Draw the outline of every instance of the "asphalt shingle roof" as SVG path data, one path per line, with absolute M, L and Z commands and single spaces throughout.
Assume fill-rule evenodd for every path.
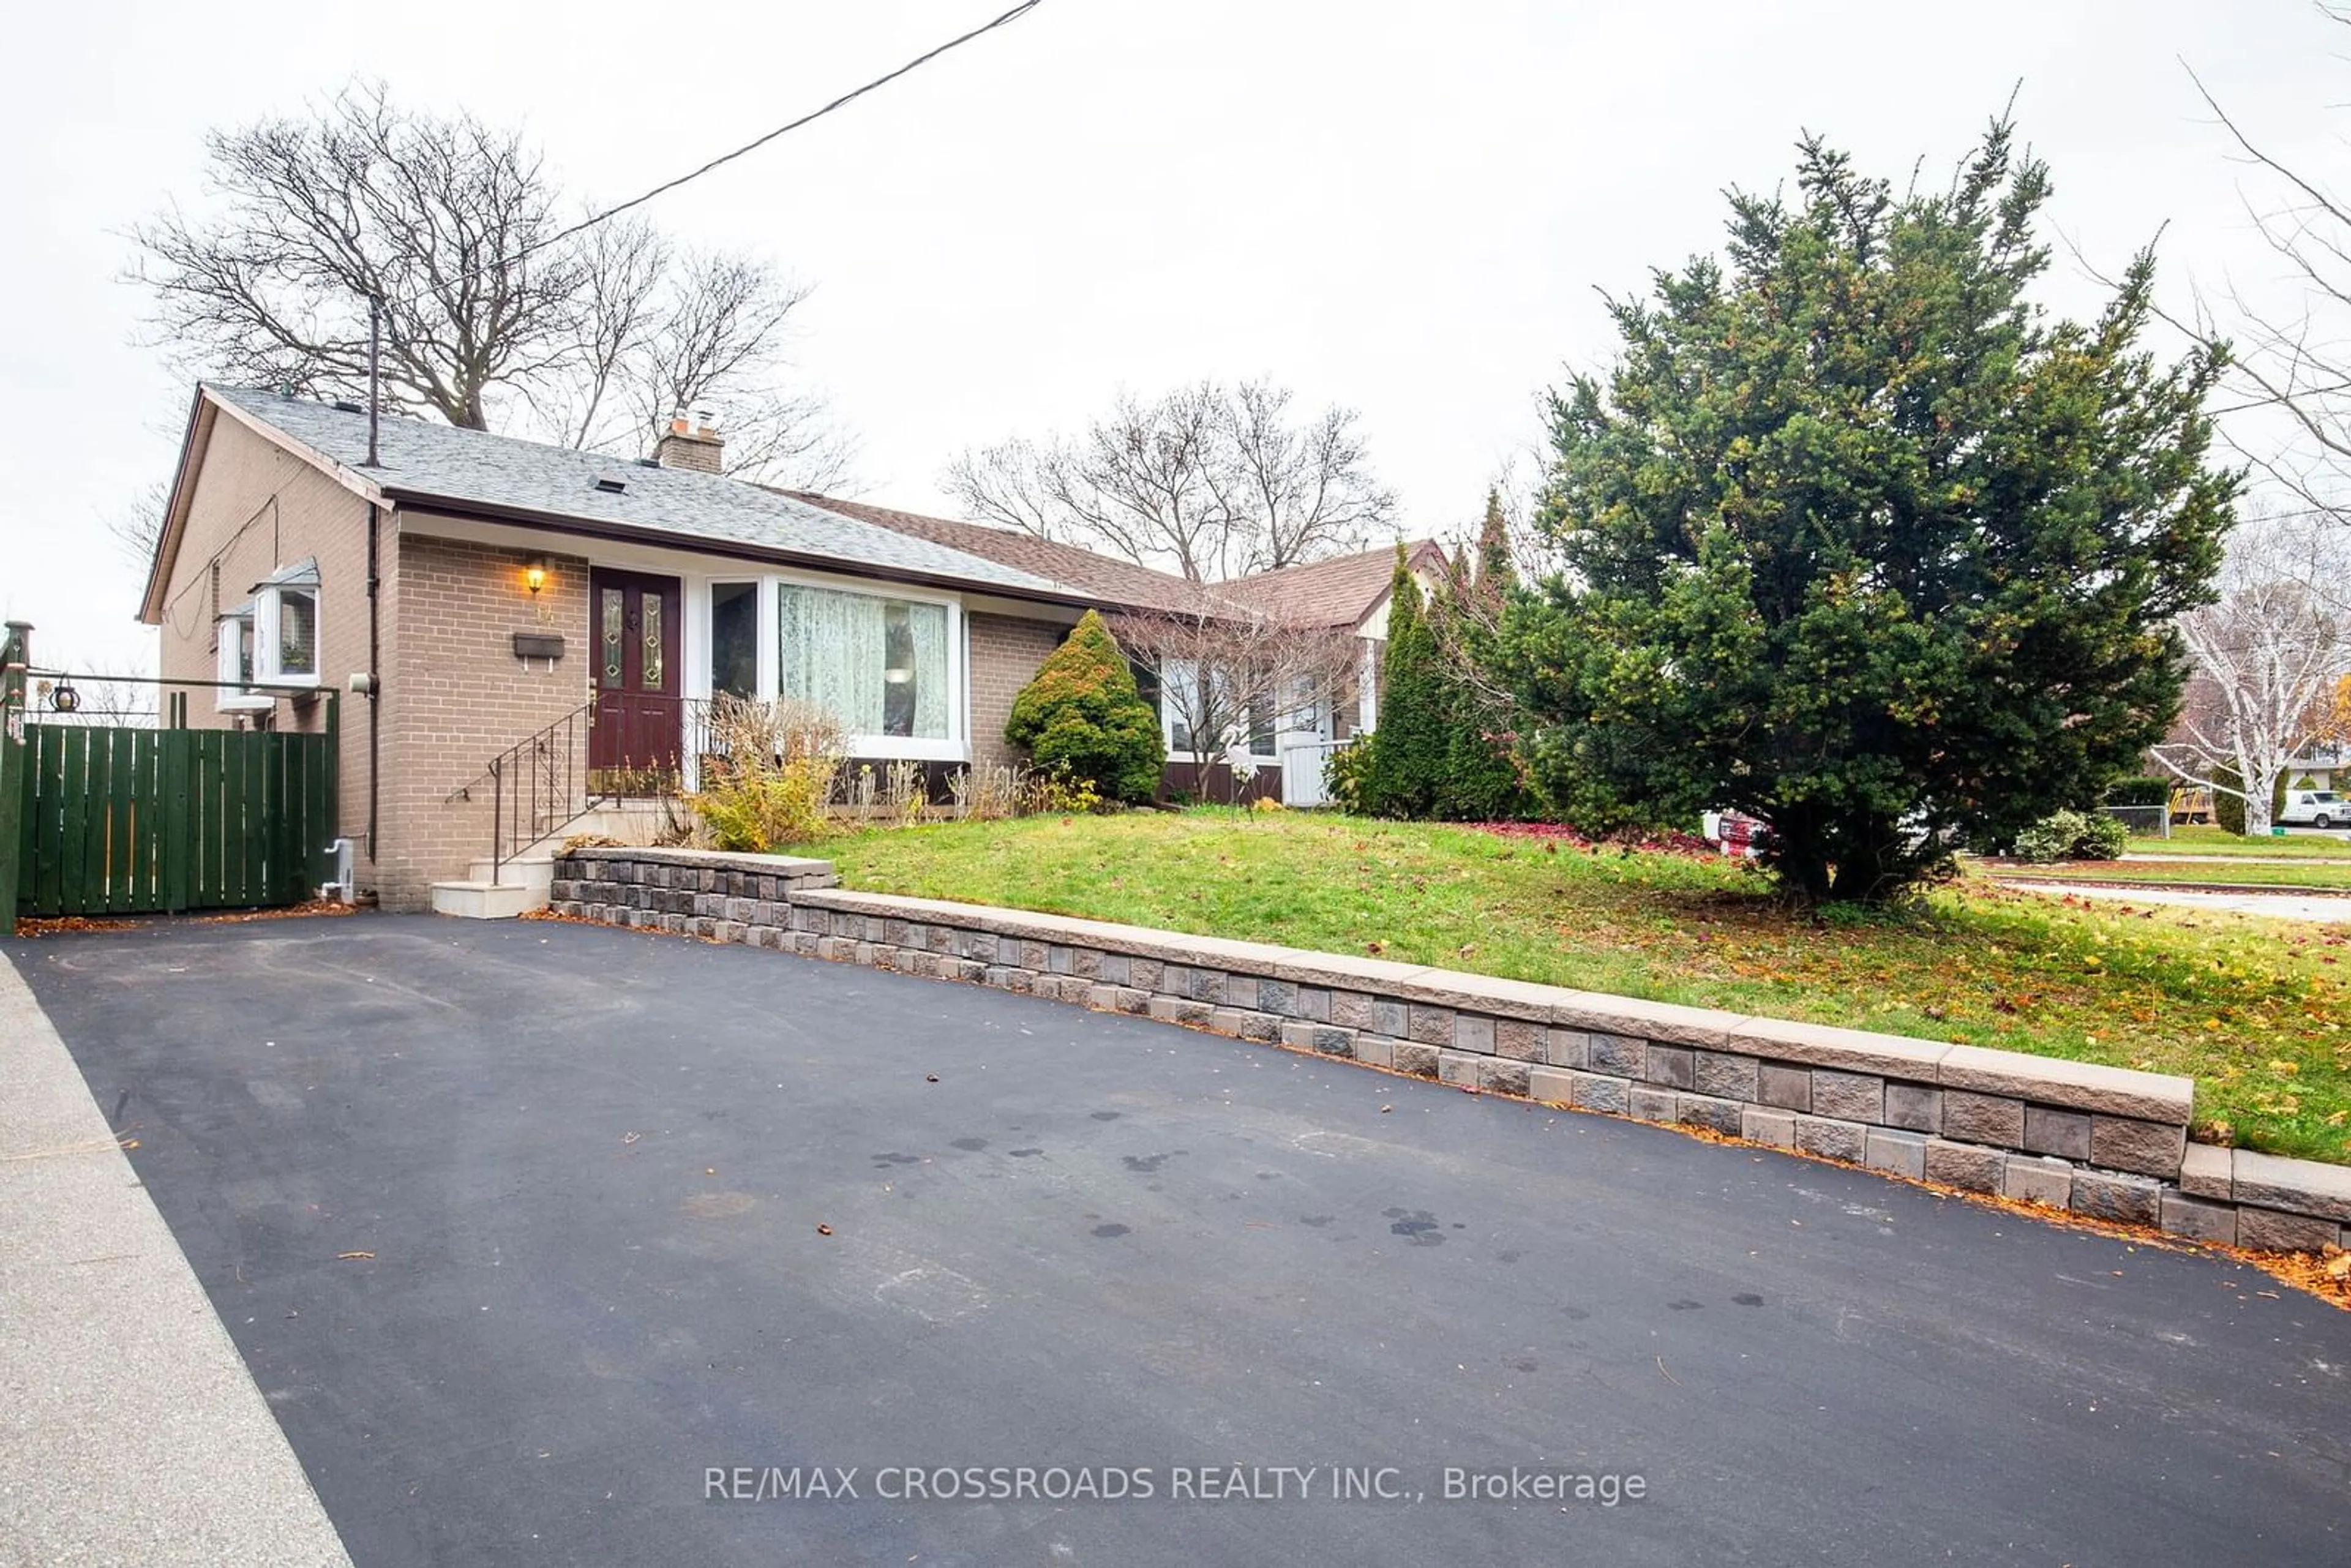
M 914 514 L 889 507 L 803 492 L 787 492 L 810 504 L 1029 572 L 1078 591 L 1093 602 L 1126 608 L 1186 613 L 1214 610 L 1201 588 L 1180 576 L 1006 528 Z
M 1395 546 L 1390 545 L 1353 554 L 1259 573 L 1221 584 L 1221 591 L 1268 614 L 1304 628 L 1353 627 L 1390 586 L 1395 565 Z M 1406 542 L 1407 555 L 1417 560 L 1425 551 L 1436 549 L 1432 540 Z
M 1132 610 L 1215 615 L 1256 612 L 1312 629 L 1351 628 L 1386 591 L 1393 576 L 1395 547 L 1389 544 L 1359 553 L 1202 585 L 1176 575 L 1013 530 L 942 518 L 807 492 L 789 492 L 798 499 L 1052 579 L 1101 604 Z M 1416 564 L 1442 563 L 1442 553 L 1432 540 L 1413 540 L 1405 547 Z
M 207 386 L 208 393 L 260 420 L 401 499 L 491 507 L 675 537 L 680 542 L 712 541 L 747 545 L 811 561 L 838 563 L 869 575 L 925 576 L 1078 602 L 1088 599 L 1041 574 L 744 481 L 405 418 L 386 418 L 380 423 L 379 467 L 365 469 L 367 416 L 326 403 L 257 390 Z M 599 490 L 594 481 L 604 475 L 626 481 L 619 494 Z

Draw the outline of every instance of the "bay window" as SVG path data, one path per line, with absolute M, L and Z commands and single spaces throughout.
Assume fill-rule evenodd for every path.
M 225 684 L 214 687 L 214 709 L 220 712 L 265 712 L 275 706 L 272 696 L 251 689 L 255 682 L 255 606 L 249 603 L 221 616 L 215 622 L 215 681 Z
M 315 560 L 308 559 L 280 570 L 256 586 L 252 605 L 250 679 L 261 685 L 316 685 L 320 680 L 319 580 Z

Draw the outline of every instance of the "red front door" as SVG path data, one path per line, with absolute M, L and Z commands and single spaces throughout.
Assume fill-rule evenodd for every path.
M 593 787 L 606 789 L 625 787 L 612 774 L 674 773 L 678 767 L 682 729 L 680 645 L 681 586 L 678 579 L 593 569 L 590 573 L 590 647 L 594 653 L 595 718 L 590 747 L 590 768 L 603 776 Z

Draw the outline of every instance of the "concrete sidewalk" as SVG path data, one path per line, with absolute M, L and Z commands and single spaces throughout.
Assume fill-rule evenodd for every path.
M 350 1560 L 264 1398 L 55 1030 L 14 967 L 0 960 L 0 1565 L 57 1568 L 77 1564 L 349 1564 Z
M 2351 898 L 2339 894 L 2311 894 L 2284 888 L 2274 894 L 2198 889 L 2188 885 L 2161 888 L 2141 885 L 2123 886 L 2075 881 L 2044 881 L 2006 876 L 1998 879 L 2001 886 L 2044 894 L 2072 894 L 2085 897 L 2319 923 L 2351 923 Z

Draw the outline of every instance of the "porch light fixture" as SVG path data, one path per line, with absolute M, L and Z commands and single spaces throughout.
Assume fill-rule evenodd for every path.
M 72 714 L 80 708 L 80 695 L 68 680 L 60 679 L 48 694 L 49 705 L 54 711 L 63 714 Z
M 525 568 L 524 578 L 528 590 L 534 597 L 543 591 L 547 578 L 547 569 L 543 559 L 534 559 Z

